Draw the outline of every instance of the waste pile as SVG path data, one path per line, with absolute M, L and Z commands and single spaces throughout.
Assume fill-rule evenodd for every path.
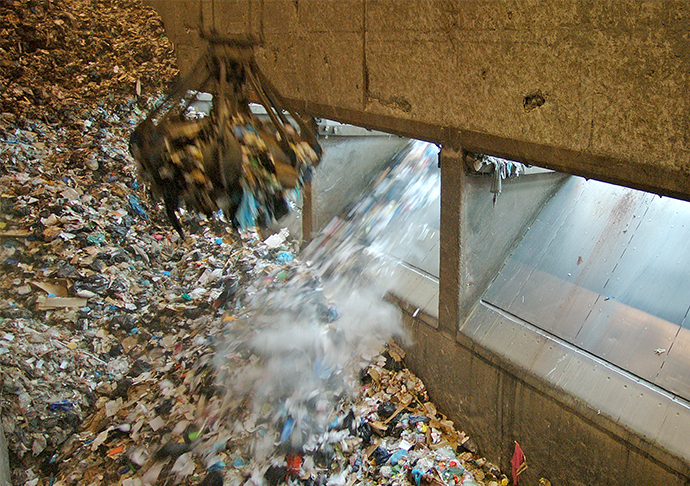
M 336 485 L 367 484 L 508 484 L 504 475 L 431 403 L 422 382 L 404 367 L 404 352 L 391 339 L 405 341 L 396 309 L 383 300 L 386 289 L 380 282 L 394 277 L 395 269 L 379 250 L 391 227 L 403 227 L 405 212 L 424 199 L 423 168 L 429 164 L 429 145 L 413 145 L 378 188 L 344 218 L 334 220 L 304 253 L 285 230 L 262 240 L 255 231 L 236 232 L 220 221 L 183 213 L 187 235 L 183 240 L 168 224 L 165 213 L 140 184 L 129 150 L 129 134 L 163 98 L 153 93 L 173 79 L 172 52 L 155 14 L 136 1 L 0 1 L 2 59 L 0 63 L 0 280 L 0 416 L 9 447 L 13 485 L 277 484 Z
M 397 169 L 379 187 L 378 197 L 367 198 L 350 213 L 351 221 L 337 219 L 301 258 L 285 231 L 262 241 L 252 232 L 240 239 L 210 220 L 196 220 L 199 229 L 182 241 L 162 220 L 159 210 L 147 205 L 127 155 L 126 139 L 105 129 L 102 133 L 112 156 L 95 169 L 70 167 L 68 157 L 35 157 L 26 131 L 14 130 L 11 158 L 16 162 L 2 178 L 4 279 L 0 349 L 3 383 L 2 418 L 10 444 L 15 484 L 162 484 L 166 481 L 200 484 L 275 484 L 285 481 L 344 485 L 359 481 L 398 484 L 477 484 L 505 483 L 498 469 L 478 456 L 471 441 L 440 414 L 428 400 L 423 384 L 402 366 L 403 352 L 392 343 L 376 358 L 376 348 L 387 335 L 401 334 L 395 313 L 377 303 L 386 289 L 372 293 L 369 284 L 389 268 L 383 256 L 371 254 L 371 227 L 385 234 L 385 222 L 400 223 L 391 204 L 396 194 L 403 205 L 412 201 L 400 180 L 405 173 L 418 183 L 419 172 Z M 288 361 L 296 364 L 274 376 Z M 299 377 L 286 385 L 286 373 Z M 308 359 L 296 361 L 294 350 Z M 348 309 L 359 309 L 359 313 L 348 317 Z M 362 306 L 365 294 L 373 301 Z M 37 123 L 34 129 L 49 130 Z
M 124 106 L 120 114 L 83 110 L 82 117 L 94 125 L 85 134 L 83 147 L 67 149 L 63 131 L 34 121 L 30 130 L 16 128 L 7 132 L 0 147 L 7 161 L 0 179 L 0 203 L 3 209 L 0 224 L 0 264 L 3 270 L 0 285 L 0 367 L 2 371 L 2 421 L 18 485 L 56 469 L 55 452 L 81 428 L 81 422 L 98 408 L 99 400 L 127 382 L 126 376 L 151 365 L 152 358 L 192 339 L 225 303 L 232 300 L 244 272 L 260 273 L 260 255 L 222 227 L 212 228 L 210 222 L 199 221 L 198 230 L 182 242 L 176 234 L 171 234 L 157 209 L 148 205 L 128 154 L 126 133 L 142 115 L 135 105 Z
M 162 350 L 155 346 L 140 359 L 145 365 L 136 367 L 95 405 L 98 410 L 56 456 L 58 484 L 303 484 L 494 484 L 508 484 L 497 467 L 480 457 L 472 440 L 459 430 L 431 404 L 423 383 L 404 367 L 404 351 L 386 337 L 404 338 L 396 308 L 382 300 L 386 289 L 379 282 L 391 278 L 389 262 L 368 243 L 365 220 L 400 225 L 407 211 L 389 212 L 393 195 L 412 195 L 409 185 L 417 183 L 429 161 L 418 162 L 429 150 L 411 149 L 380 187 L 373 202 L 367 197 L 344 219 L 299 256 L 285 250 L 285 233 L 273 235 L 255 247 L 265 254 L 263 272 L 240 290 L 234 305 L 221 319 L 196 319 L 176 335 L 178 342 Z
M 386 301 L 387 283 L 394 279 L 396 270 L 382 243 L 410 220 L 417 203 L 432 199 L 439 187 L 424 182 L 436 172 L 431 170 L 438 149 L 432 145 L 416 141 L 398 156 L 394 166 L 371 191 L 342 218 L 337 218 L 294 260 L 256 284 L 242 300 L 242 309 L 227 318 L 223 343 L 216 354 L 219 394 L 204 414 L 211 438 L 191 451 L 205 458 L 206 467 L 222 469 L 226 484 L 319 484 L 334 485 L 369 484 L 508 485 L 508 480 L 497 467 L 478 455 L 477 445 L 431 404 L 423 383 L 403 366 L 405 354 L 395 341 L 406 341 L 398 309 Z
M 49 124 L 58 123 L 67 129 L 84 121 L 79 116 L 83 103 L 118 104 L 131 96 L 146 97 L 161 91 L 166 91 L 177 73 L 172 46 L 165 36 L 161 20 L 154 10 L 144 6 L 141 0 L 2 0 L 0 6 L 0 116 L 4 122 L 22 126 L 25 121 L 40 120 Z

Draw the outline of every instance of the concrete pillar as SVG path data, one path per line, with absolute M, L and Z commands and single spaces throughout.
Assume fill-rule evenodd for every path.
M 461 301 L 462 289 L 468 284 L 467 268 L 465 255 L 467 251 L 466 238 L 463 238 L 463 213 L 466 209 L 467 203 L 467 197 L 464 188 L 467 176 L 465 166 L 462 160 L 462 151 L 443 146 L 439 156 L 441 168 L 441 201 L 440 224 L 440 257 L 439 280 L 439 330 L 455 337 L 461 317 Z
M 314 228 L 313 219 L 314 221 L 313 207 L 312 182 L 310 181 L 305 184 L 303 188 L 302 211 L 302 239 L 305 246 L 313 239 Z
M 6 439 L 2 425 L 0 424 L 0 486 L 11 486 L 11 476 L 9 464 L 9 460 L 8 447 Z
M 444 147 L 441 152 L 441 219 L 439 293 L 439 325 L 442 330 L 454 338 L 460 324 L 466 320 L 491 282 L 546 202 L 555 194 L 568 176 L 554 172 L 535 170 L 514 180 L 504 180 L 502 193 L 496 200 L 491 190 L 492 177 L 470 173 L 461 151 Z

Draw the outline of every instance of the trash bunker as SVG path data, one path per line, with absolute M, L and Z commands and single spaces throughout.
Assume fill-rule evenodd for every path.
M 546 7 L 505 2 L 258 0 L 97 2 L 63 0 L 0 3 L 5 29 L 0 66 L 0 323 L 0 485 L 317 485 L 484 486 L 690 483 L 690 327 L 686 246 L 690 232 L 687 111 L 688 5 L 558 2 Z
M 161 14 L 183 70 L 202 46 L 205 33 L 258 40 L 257 59 L 294 109 L 303 113 L 440 144 L 440 218 L 431 217 L 415 252 L 408 248 L 409 275 L 396 281 L 402 287 L 394 292 L 416 340 L 407 358 L 451 417 L 472 419 L 487 448 L 505 467 L 513 453 L 513 442 L 526 434 L 546 467 L 561 471 L 563 484 L 686 483 L 688 475 L 688 406 L 683 375 L 687 362 L 684 344 L 686 303 L 680 296 L 684 263 L 668 245 L 683 238 L 685 203 L 658 195 L 687 200 L 687 150 L 681 125 L 688 120 L 683 93 L 687 60 L 674 32 L 686 25 L 686 6 L 675 3 L 671 10 L 617 3 L 598 6 L 562 1 L 545 9 L 503 1 L 452 5 L 442 2 L 361 1 L 346 3 L 301 2 L 189 3 L 185 15 L 169 1 L 150 2 Z M 555 171 L 528 174 L 507 183 L 494 203 L 491 177 L 475 174 L 467 154 L 482 154 Z M 541 476 L 534 468 L 523 473 L 536 484 Z M 660 65 L 668 83 L 660 83 Z

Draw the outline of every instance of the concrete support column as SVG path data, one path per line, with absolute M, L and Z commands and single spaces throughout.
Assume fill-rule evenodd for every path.
M 302 239 L 305 246 L 312 240 L 314 230 L 313 215 L 313 205 L 312 184 L 311 180 L 303 186 L 302 211 Z
M 443 148 L 441 152 L 441 209 L 439 299 L 439 327 L 450 336 L 455 337 L 459 328 L 468 318 L 486 290 L 541 209 L 566 179 L 564 175 L 551 172 L 524 174 L 517 179 L 504 181 L 502 194 L 496 200 L 491 190 L 493 176 L 470 173 L 461 151 Z
M 0 486 L 11 486 L 11 476 L 9 464 L 8 445 L 5 437 L 3 428 L 0 422 Z
M 439 330 L 452 336 L 456 335 L 460 319 L 465 317 L 461 315 L 461 291 L 467 284 L 467 252 L 466 237 L 463 230 L 464 214 L 467 204 L 467 192 L 465 188 L 467 176 L 465 166 L 462 159 L 462 151 L 443 147 L 440 154 L 441 176 L 440 246 L 439 291 Z

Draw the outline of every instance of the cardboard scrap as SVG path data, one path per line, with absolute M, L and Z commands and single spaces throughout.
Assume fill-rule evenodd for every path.
M 29 284 L 43 291 L 47 294 L 51 294 L 57 297 L 67 297 L 68 293 L 67 288 L 61 285 L 45 282 L 33 281 L 29 281 Z
M 38 310 L 45 310 L 63 308 L 78 308 L 85 307 L 87 303 L 87 299 L 83 298 L 57 297 L 39 297 L 37 300 L 37 306 Z
M 16 229 L 14 230 L 8 230 L 0 231 L 0 238 L 25 237 L 32 235 L 31 231 L 27 230 Z

